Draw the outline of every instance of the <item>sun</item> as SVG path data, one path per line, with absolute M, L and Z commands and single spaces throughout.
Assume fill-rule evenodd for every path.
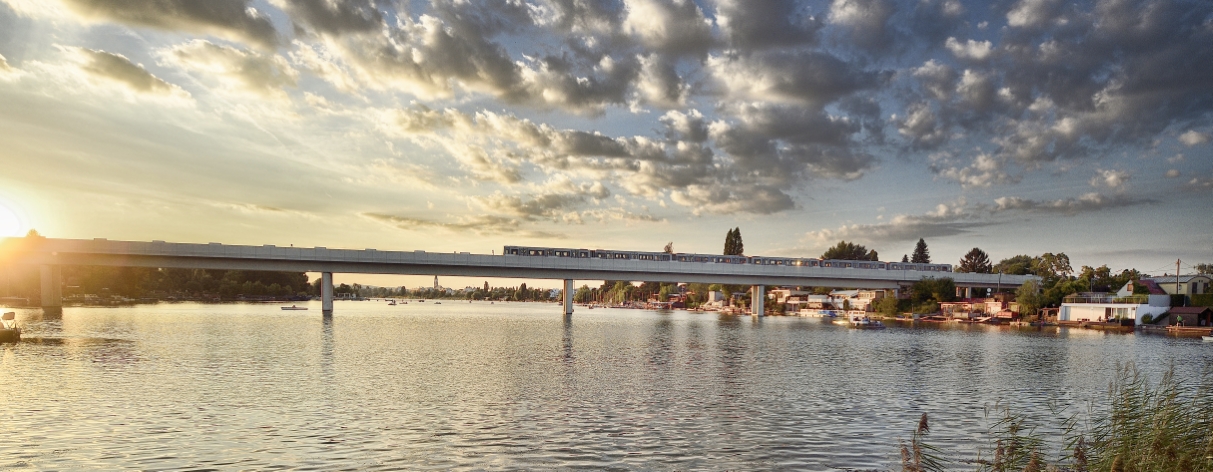
M 23 220 L 16 211 L 11 208 L 11 204 L 0 200 L 0 237 L 14 237 L 23 236 L 26 230 L 25 224 Z

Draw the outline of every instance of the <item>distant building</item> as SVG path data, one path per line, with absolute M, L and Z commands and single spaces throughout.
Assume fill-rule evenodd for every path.
M 1207 275 L 1181 275 L 1177 277 L 1173 275 L 1169 276 L 1142 278 L 1143 282 L 1148 281 L 1155 284 L 1168 294 L 1179 294 L 1188 296 L 1197 294 L 1210 293 L 1210 285 L 1213 284 L 1213 278 Z

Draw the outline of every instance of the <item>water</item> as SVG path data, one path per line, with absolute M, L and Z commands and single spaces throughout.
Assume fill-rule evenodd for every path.
M 1213 360 L 1213 349 L 1197 340 L 1059 329 L 1029 330 L 982 326 L 911 328 L 897 325 L 883 331 L 857 331 L 808 319 L 581 308 L 566 322 L 556 305 L 447 302 L 441 305 L 414 303 L 392 307 L 379 302 L 338 302 L 333 318 L 321 317 L 318 302 L 308 311 L 280 311 L 276 305 L 165 304 L 116 308 L 65 308 L 62 319 L 38 320 L 38 310 L 18 311 L 26 330 L 24 343 L 0 347 L 0 469 L 320 469 L 327 470 L 524 469 L 889 469 L 896 463 L 897 440 L 907 438 L 923 411 L 932 417 L 932 442 L 970 451 L 988 424 L 982 413 L 994 403 L 1009 404 L 1038 418 L 1055 418 L 1050 402 L 1082 410 L 1085 401 L 1101 398 L 1118 363 L 1132 361 L 1155 378 L 1173 363 L 1180 376 L 1193 376 Z

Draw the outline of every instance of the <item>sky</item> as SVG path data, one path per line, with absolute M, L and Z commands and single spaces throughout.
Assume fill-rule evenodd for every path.
M 668 241 L 680 252 L 720 253 L 727 229 L 740 227 L 747 254 L 815 257 L 842 239 L 863 245 L 897 261 L 923 237 L 935 262 L 955 263 L 973 246 L 986 250 L 994 261 L 1020 254 L 1067 253 L 1075 269 L 1089 265 L 1158 273 L 1213 260 L 1213 36 L 1213 3 L 1201 0 L 993 0 L 830 0 L 0 0 L 0 230 L 22 235 L 29 227 L 51 237 L 498 253 L 505 244 L 660 251 Z M 432 283 L 415 276 L 407 286 Z

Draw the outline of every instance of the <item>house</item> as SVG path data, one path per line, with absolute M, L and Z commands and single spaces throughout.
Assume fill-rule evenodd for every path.
M 829 295 L 829 303 L 833 305 L 836 309 L 848 308 L 854 310 L 870 311 L 872 305 L 875 301 L 885 297 L 885 290 L 834 290 Z
M 1170 296 L 1163 294 L 1132 294 L 1131 283 L 1117 293 L 1095 292 L 1084 292 L 1065 296 L 1057 315 L 1058 324 L 1076 324 L 1084 322 L 1098 322 L 1129 319 L 1133 319 L 1136 324 L 1140 324 L 1146 315 L 1157 317 L 1170 310 Z
M 1009 311 L 1009 302 L 1007 297 L 996 297 L 994 298 L 970 298 L 955 302 L 946 302 L 940 303 L 940 312 L 945 316 L 952 318 L 978 318 L 994 316 L 998 313 L 1004 311 Z
M 1202 274 L 1196 275 L 1179 275 L 1178 277 L 1174 275 L 1158 277 L 1143 278 L 1142 282 L 1148 281 L 1155 284 L 1168 294 L 1194 295 L 1198 294 L 1211 293 L 1211 284 L 1213 284 L 1213 277 Z
M 1179 326 L 1182 318 L 1182 326 L 1189 327 L 1213 327 L 1213 309 L 1206 307 L 1171 307 L 1169 315 L 1165 320 L 1165 324 Z M 1158 323 L 1164 323 L 1161 319 Z

